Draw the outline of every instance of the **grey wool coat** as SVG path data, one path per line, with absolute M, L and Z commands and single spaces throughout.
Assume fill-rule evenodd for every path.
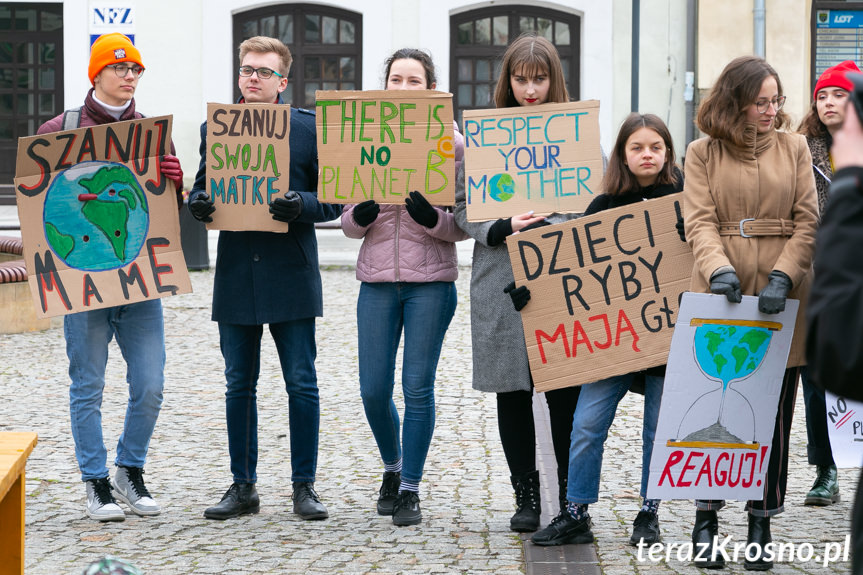
M 494 221 L 478 222 L 468 222 L 466 213 L 465 180 L 463 164 L 457 174 L 456 201 L 454 213 L 457 225 L 475 240 L 473 255 L 470 289 L 470 303 L 473 369 L 473 388 L 481 391 L 498 393 L 532 389 L 528 359 L 520 313 L 515 310 L 512 300 L 503 290 L 514 278 L 506 243 L 491 247 L 487 243 L 488 232 Z M 554 214 L 547 219 L 553 224 L 575 217 L 571 215 Z

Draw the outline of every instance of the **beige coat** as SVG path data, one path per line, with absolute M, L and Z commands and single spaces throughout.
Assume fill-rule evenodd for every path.
M 746 130 L 752 145 L 742 149 L 712 138 L 703 138 L 690 143 L 685 160 L 685 184 L 683 193 L 686 237 L 695 257 L 691 286 L 693 292 L 709 293 L 709 277 L 721 268 L 731 266 L 739 277 L 743 294 L 756 296 L 768 283 L 768 274 L 773 270 L 784 272 L 792 281 L 791 298 L 800 300 L 793 342 L 788 362 L 789 367 L 805 364 L 805 309 L 811 283 L 815 236 L 818 220 L 818 208 L 810 154 L 804 135 L 773 131 L 756 137 L 754 124 Z M 739 235 L 719 235 L 719 222 L 735 222 L 748 218 L 793 220 L 793 233 L 789 236 L 743 237 Z

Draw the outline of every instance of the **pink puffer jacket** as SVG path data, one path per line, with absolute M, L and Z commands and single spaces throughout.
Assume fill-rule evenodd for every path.
M 364 240 L 358 255 L 356 274 L 358 280 L 366 282 L 417 282 L 454 281 L 458 275 L 455 243 L 470 237 L 456 225 L 453 213 L 436 207 L 439 222 L 432 228 L 427 228 L 417 223 L 408 213 L 404 205 L 387 204 L 381 205 L 378 217 L 367 227 L 360 226 L 353 220 L 353 205 L 347 206 L 341 217 L 342 230 L 347 237 Z M 464 139 L 455 126 L 455 142 L 456 174 L 463 157 Z

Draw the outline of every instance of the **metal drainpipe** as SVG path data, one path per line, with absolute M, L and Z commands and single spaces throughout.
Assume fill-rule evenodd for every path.
M 686 13 L 687 26 L 686 31 L 686 60 L 684 93 L 685 109 L 685 134 L 686 146 L 695 139 L 694 113 L 695 87 L 696 43 L 697 13 L 697 0 L 687 0 Z M 685 152 L 685 146 L 681 152 Z
M 638 112 L 639 108 L 639 55 L 640 33 L 640 0 L 632 0 L 632 28 L 631 67 L 631 112 Z
M 753 12 L 754 20 L 754 41 L 753 50 L 755 55 L 764 58 L 766 57 L 765 38 L 765 34 L 766 20 L 765 15 L 766 11 L 765 6 L 765 0 L 755 0 Z

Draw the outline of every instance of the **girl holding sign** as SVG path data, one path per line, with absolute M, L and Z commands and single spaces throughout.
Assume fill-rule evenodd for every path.
M 747 55 L 729 62 L 698 111 L 697 124 L 707 137 L 694 141 L 688 148 L 685 167 L 684 212 L 685 234 L 695 256 L 691 291 L 726 295 L 727 301 L 740 303 L 743 295 L 758 296 L 758 311 L 770 315 L 784 310 L 787 297 L 801 300 L 793 340 L 781 389 L 762 501 L 749 500 L 746 570 L 772 569 L 770 517 L 783 511 L 787 474 L 789 439 L 800 366 L 804 364 L 805 304 L 809 293 L 818 209 L 810 151 L 803 135 L 777 131 L 790 123 L 782 108 L 786 100 L 778 74 L 765 60 Z M 698 501 L 692 538 L 695 549 L 708 550 L 696 564 L 712 569 L 724 566 L 724 556 L 712 553 L 718 530 L 717 512 L 725 501 Z M 762 553 L 749 553 L 750 546 Z
M 598 501 L 603 448 L 619 402 L 631 388 L 644 386 L 644 402 L 641 490 L 643 505 L 634 522 L 630 542 L 635 545 L 642 541 L 648 546 L 660 540 L 658 514 L 660 500 L 646 498 L 648 476 L 664 381 L 665 365 L 643 371 L 610 378 L 583 385 L 574 416 L 569 461 L 568 486 L 566 496 L 568 513 L 562 513 L 530 539 L 537 545 L 560 545 L 566 543 L 586 543 L 594 541 L 588 505 Z M 675 163 L 675 154 L 670 132 L 662 120 L 654 115 L 632 113 L 623 121 L 602 184 L 604 193 L 595 197 L 584 213 L 587 215 L 679 192 L 683 189 L 683 177 Z M 523 308 L 529 298 L 529 290 L 525 285 L 511 291 L 517 310 Z
M 554 215 L 548 218 L 534 217 L 532 212 L 494 221 L 468 222 L 466 213 L 464 169 L 459 169 L 457 177 L 455 216 L 459 226 L 475 239 L 471 283 L 471 320 L 473 355 L 473 388 L 496 393 L 500 436 L 515 492 L 517 509 L 510 522 L 513 531 L 534 531 L 539 527 L 540 509 L 539 474 L 536 465 L 535 429 L 532 403 L 533 391 L 521 319 L 503 290 L 514 278 L 505 240 L 509 235 L 529 227 L 567 219 L 566 215 Z M 550 42 L 533 34 L 525 34 L 516 39 L 505 52 L 494 96 L 497 108 L 569 102 L 569 97 L 558 52 Z M 546 391 L 557 470 L 561 507 L 563 511 L 572 420 L 579 392 L 578 387 Z
M 456 307 L 457 254 L 454 243 L 467 237 L 456 224 L 452 213 L 433 206 L 416 190 L 405 199 L 405 205 L 379 205 L 373 199 L 346 208 L 340 220 L 346 237 L 364 239 L 358 255 L 356 277 L 362 282 L 357 308 L 360 390 L 366 415 L 384 464 L 384 472 L 377 505 L 378 514 L 392 516 L 394 525 L 415 525 L 423 520 L 419 504 L 419 485 L 434 429 L 435 413 L 434 385 L 436 369 L 444 337 Z M 428 54 L 416 49 L 400 49 L 386 61 L 386 89 L 434 89 L 436 84 L 434 66 Z M 404 339 L 402 382 L 405 402 L 404 423 L 402 430 L 393 397 L 396 354 L 403 329 Z M 463 156 L 464 137 L 455 129 L 454 148 L 457 170 Z

